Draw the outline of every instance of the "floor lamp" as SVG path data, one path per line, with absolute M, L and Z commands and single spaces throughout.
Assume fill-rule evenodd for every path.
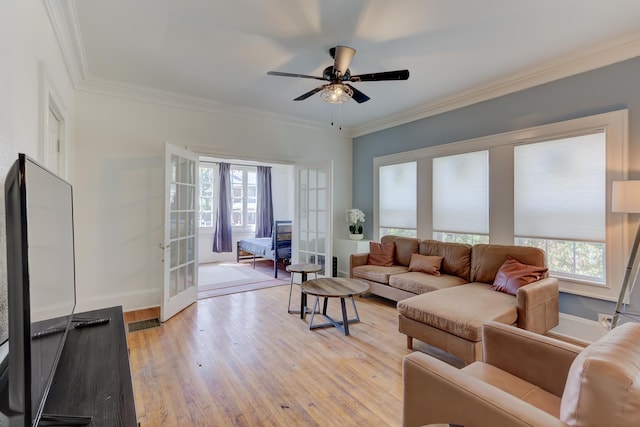
M 612 212 L 631 213 L 640 213 L 640 181 L 617 181 L 613 182 L 612 195 Z M 640 241 L 640 223 L 636 231 L 634 242 L 631 249 L 620 292 L 611 325 L 612 329 L 616 327 L 624 302 L 625 295 L 628 288 Z

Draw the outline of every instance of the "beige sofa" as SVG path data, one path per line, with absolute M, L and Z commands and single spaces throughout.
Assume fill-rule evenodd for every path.
M 482 343 L 481 328 L 484 321 L 497 321 L 541 334 L 556 326 L 559 321 L 559 293 L 557 279 L 546 277 L 520 287 L 514 295 L 493 290 L 492 285 L 499 269 L 508 257 L 512 257 L 524 264 L 543 267 L 545 263 L 544 252 L 536 248 L 507 245 L 495 245 L 479 244 L 474 246 L 392 236 L 383 236 L 381 243 L 395 243 L 394 266 L 388 267 L 367 264 L 368 254 L 355 254 L 351 256 L 350 277 L 364 280 L 369 283 L 371 293 L 398 301 L 399 331 L 407 335 L 407 347 L 412 348 L 414 338 L 453 354 L 468 364 L 482 359 Z M 412 253 L 443 256 L 439 276 L 408 270 Z
M 370 292 L 395 301 L 399 301 L 419 294 L 464 284 L 470 282 L 471 268 L 471 246 L 462 244 L 393 236 L 382 236 L 381 243 L 394 243 L 395 247 L 393 267 L 385 267 L 368 264 L 369 253 L 353 254 L 350 258 L 350 277 L 366 281 L 370 286 Z M 415 253 L 426 255 L 435 255 L 443 257 L 440 276 L 434 276 L 418 272 L 409 272 L 411 257 Z
M 597 427 L 608 426 L 623 427 L 640 426 L 640 324 L 632 322 L 619 326 L 585 349 L 571 344 L 495 322 L 489 322 L 483 326 L 484 359 L 459 370 L 424 353 L 415 352 L 405 356 L 403 363 L 403 427 L 415 427 L 433 423 L 449 423 L 471 427 L 520 426 Z

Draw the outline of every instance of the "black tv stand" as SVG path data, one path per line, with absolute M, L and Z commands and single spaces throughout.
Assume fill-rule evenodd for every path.
M 50 426 L 74 426 L 89 425 L 92 421 L 92 417 L 88 416 L 75 416 L 63 415 L 43 414 L 38 425 L 39 427 Z
M 43 414 L 73 414 L 72 418 L 58 418 L 67 422 L 55 424 L 55 419 L 51 419 L 52 424 L 45 424 L 44 416 L 39 426 L 78 425 L 136 427 L 137 422 L 122 308 L 119 306 L 77 314 L 73 317 L 84 321 L 96 319 L 111 319 L 108 323 L 102 324 L 98 327 L 70 328 L 44 409 Z M 72 422 L 82 421 L 82 417 L 89 422 Z

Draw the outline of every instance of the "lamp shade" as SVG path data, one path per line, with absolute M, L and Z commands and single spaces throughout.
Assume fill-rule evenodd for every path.
M 636 180 L 634 181 L 614 181 L 612 189 L 612 212 L 633 213 L 640 213 L 640 181 Z
M 349 86 L 339 83 L 329 84 L 325 85 L 320 95 L 322 99 L 326 102 L 333 104 L 342 104 L 346 102 L 351 98 L 353 94 L 353 90 Z

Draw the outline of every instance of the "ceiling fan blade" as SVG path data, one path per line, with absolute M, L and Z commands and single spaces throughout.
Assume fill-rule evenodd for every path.
M 339 74 L 339 76 L 344 76 L 349 68 L 350 63 L 356 52 L 356 50 L 352 48 L 345 46 L 336 46 L 334 56 L 334 74 Z
M 304 100 L 317 93 L 321 91 L 325 86 L 326 85 L 322 85 L 294 99 L 294 101 L 299 101 Z
M 270 71 L 266 73 L 269 75 L 278 76 L 289 77 L 304 78 L 311 79 L 324 80 L 324 78 L 322 77 L 306 75 L 301 74 L 297 74 L 281 72 L 274 71 Z
M 354 87 L 348 84 L 346 84 L 353 92 L 352 99 L 354 100 L 358 103 L 362 103 L 367 101 L 371 99 L 369 97 Z
M 350 81 L 354 82 L 365 81 L 376 81 L 399 80 L 407 80 L 409 77 L 409 70 L 398 70 L 396 71 L 392 71 L 373 73 L 363 74 L 351 76 Z

